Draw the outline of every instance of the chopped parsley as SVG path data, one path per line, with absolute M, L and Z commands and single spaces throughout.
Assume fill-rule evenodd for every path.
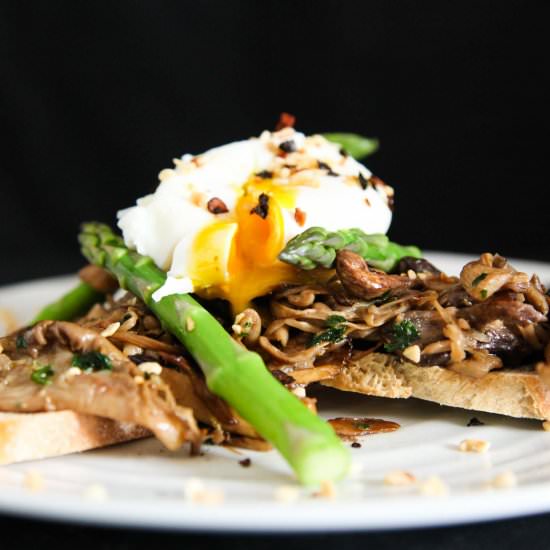
M 240 336 L 244 337 L 248 336 L 249 333 L 253 325 L 252 321 L 246 321 L 242 326 L 242 331 L 240 335 Z
M 392 328 L 392 337 L 390 341 L 384 345 L 384 350 L 388 352 L 393 352 L 398 350 L 402 350 L 408 347 L 421 336 L 417 328 L 413 322 L 409 320 L 405 320 L 399 323 L 395 323 Z
M 105 370 L 111 371 L 113 367 L 111 361 L 108 356 L 96 351 L 93 351 L 80 354 L 74 354 L 71 365 L 77 367 L 84 372 L 88 373 Z
M 46 365 L 35 369 L 32 373 L 30 378 L 34 382 L 40 385 L 46 385 L 51 383 L 51 377 L 55 374 L 51 366 L 52 365 Z
M 486 299 L 488 295 L 488 293 L 487 289 L 482 289 L 480 292 L 481 297 L 482 299 Z
M 337 315 L 330 315 L 325 321 L 325 326 L 331 328 L 335 328 L 342 324 L 346 322 L 346 320 L 343 316 Z
M 325 321 L 326 330 L 314 335 L 311 340 L 309 346 L 310 347 L 323 343 L 335 343 L 341 341 L 345 336 L 346 327 L 345 325 L 346 319 L 339 315 L 330 315 Z
M 28 346 L 28 344 L 23 334 L 21 334 L 17 336 L 16 341 L 16 348 L 19 349 L 26 349 Z
M 362 430 L 369 430 L 371 425 L 363 420 L 359 420 L 355 422 L 355 427 Z
M 472 282 L 472 287 L 476 287 L 481 282 L 488 276 L 488 273 L 484 272 L 483 272 L 475 278 Z
M 376 298 L 372 301 L 372 304 L 377 305 L 382 305 L 391 301 L 392 297 L 392 295 L 391 290 L 386 290 L 383 294 Z

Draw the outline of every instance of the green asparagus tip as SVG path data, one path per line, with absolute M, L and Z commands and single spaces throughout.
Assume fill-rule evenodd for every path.
M 333 266 L 337 251 L 343 249 L 350 250 L 358 254 L 374 267 L 386 271 L 391 271 L 400 259 L 406 256 L 421 257 L 421 251 L 415 246 L 402 246 L 390 241 L 385 234 L 367 234 L 358 228 L 345 229 L 332 232 L 320 227 L 311 227 L 289 241 L 279 256 L 280 260 L 304 270 L 310 270 L 320 267 L 329 268 Z
M 322 135 L 330 141 L 338 144 L 350 155 L 356 159 L 359 160 L 371 155 L 377 151 L 379 147 L 379 140 L 375 138 L 370 138 L 352 133 L 326 133 Z

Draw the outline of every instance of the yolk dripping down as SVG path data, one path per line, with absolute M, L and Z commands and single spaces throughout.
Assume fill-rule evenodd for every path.
M 198 294 L 208 298 L 218 297 L 226 299 L 230 302 L 235 313 L 242 311 L 253 298 L 264 295 L 280 283 L 298 281 L 302 277 L 299 271 L 292 267 L 279 261 L 277 257 L 285 244 L 285 233 L 283 208 L 293 211 L 295 203 L 295 195 L 294 190 L 273 185 L 270 180 L 252 180 L 245 188 L 244 194 L 239 198 L 235 210 L 235 221 L 226 220 L 213 223 L 205 228 L 197 235 L 193 246 L 190 276 Z M 261 192 L 269 196 L 267 216 L 263 217 L 251 211 L 257 206 Z

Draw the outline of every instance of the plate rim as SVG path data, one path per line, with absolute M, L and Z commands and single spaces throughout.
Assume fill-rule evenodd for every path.
M 385 499 L 349 503 L 337 500 L 339 523 L 329 521 L 331 512 L 330 500 L 300 500 L 296 503 L 262 503 L 262 513 L 258 514 L 257 503 L 231 503 L 231 508 L 223 507 L 223 514 L 218 514 L 214 525 L 211 517 L 218 508 L 187 503 L 182 498 L 177 515 L 156 513 L 159 504 L 151 503 L 129 512 L 133 499 L 120 498 L 100 503 L 85 500 L 74 495 L 65 494 L 52 505 L 52 495 L 47 492 L 34 494 L 20 488 L 5 488 L 0 479 L 0 513 L 13 516 L 97 526 L 189 532 L 246 533 L 340 533 L 352 531 L 387 531 L 395 529 L 425 528 L 478 523 L 550 512 L 550 482 L 534 486 L 519 486 L 512 489 L 488 491 L 483 494 L 484 507 L 469 507 L 473 499 L 480 499 L 480 492 L 453 493 L 447 496 L 422 498 L 426 506 L 412 508 L 410 516 L 394 521 L 384 521 L 384 515 L 391 517 L 391 508 L 418 503 L 418 495 L 400 495 Z M 0 295 L 6 292 L 19 292 L 30 286 L 57 285 L 69 284 L 76 279 L 74 273 L 27 280 L 0 286 Z M 426 251 L 427 258 L 446 258 L 456 262 L 475 258 L 475 254 L 434 251 Z M 550 262 L 526 259 L 510 259 L 512 263 L 524 264 L 550 271 Z M 245 525 L 241 522 L 235 523 L 235 517 L 255 513 L 254 525 Z M 287 512 L 298 509 L 307 510 L 308 514 L 299 514 L 300 521 Z M 365 523 L 365 514 L 371 513 L 371 520 Z M 517 504 L 520 499 L 522 504 L 518 511 Z M 39 461 L 29 463 L 31 468 Z M 435 507 L 440 512 L 434 516 Z

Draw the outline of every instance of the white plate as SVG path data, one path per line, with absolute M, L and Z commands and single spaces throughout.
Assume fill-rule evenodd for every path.
M 465 427 L 473 413 L 411 400 L 386 400 L 326 390 L 319 394 L 323 416 L 362 416 L 382 418 L 399 422 L 402 427 L 397 432 L 366 437 L 360 449 L 350 449 L 355 464 L 362 468 L 339 486 L 335 499 L 313 498 L 310 492 L 302 490 L 298 501 L 284 504 L 274 498 L 275 489 L 294 484 L 285 463 L 274 453 L 238 452 L 209 446 L 204 448 L 204 457 L 190 458 L 185 450 L 175 453 L 167 452 L 153 439 L 81 454 L 0 468 L 0 512 L 108 525 L 218 531 L 337 531 L 353 529 L 380 529 L 443 525 L 508 517 L 550 510 L 550 433 L 541 430 L 540 422 L 513 420 L 487 414 L 474 414 L 487 424 L 479 427 Z M 63 277 L 0 288 L 0 307 L 12 310 L 21 323 L 26 322 L 40 306 L 58 295 L 72 284 L 74 278 Z M 417 487 L 398 488 L 383 486 L 384 475 L 391 470 L 407 470 L 421 480 L 438 475 L 450 488 L 447 496 L 422 496 Z M 188 502 L 184 496 L 184 488 L 191 478 L 200 478 L 207 490 L 224 492 L 224 502 L 215 506 Z M 489 441 L 492 447 L 487 454 L 458 453 L 457 445 L 462 439 L 473 437 Z M 429 256 L 450 273 L 456 273 L 469 257 L 434 252 Z M 517 476 L 518 486 L 507 489 L 488 489 L 485 485 L 498 474 L 511 470 Z M 550 264 L 517 261 L 515 265 L 521 270 L 538 272 L 544 281 L 550 281 Z M 37 472 L 46 480 L 44 490 L 34 493 L 25 488 L 24 479 L 30 470 Z M 90 486 L 100 484 L 109 493 L 106 500 L 95 500 L 89 496 Z M 247 456 L 253 464 L 245 469 L 238 462 Z

